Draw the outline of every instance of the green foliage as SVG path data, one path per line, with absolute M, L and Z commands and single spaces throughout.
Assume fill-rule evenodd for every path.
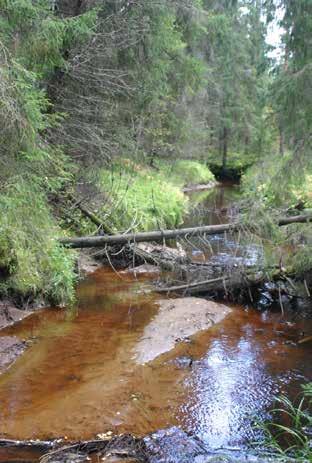
M 0 33 L 0 37 L 9 49 L 14 45 L 14 51 L 15 59 L 29 70 L 39 74 L 42 77 L 47 77 L 57 69 L 66 67 L 65 52 L 78 43 L 85 41 L 90 35 L 94 26 L 97 14 L 97 10 L 92 10 L 77 17 L 64 19 L 56 17 L 51 9 L 51 2 L 48 0 L 41 0 L 37 2 L 33 2 L 30 0 L 16 0 L 12 1 L 4 0 L 0 0 L 1 16 L 1 29 L 4 33 Z
M 0 106 L 1 141 L 0 150 L 2 161 L 0 176 L 0 228 L 1 232 L 0 249 L 0 265 L 4 279 L 1 283 L 1 293 L 12 293 L 31 298 L 41 296 L 47 301 L 57 304 L 72 300 L 74 295 L 74 254 L 58 246 L 57 241 L 60 232 L 48 206 L 48 194 L 57 193 L 72 178 L 73 166 L 60 147 L 51 143 L 49 137 L 50 130 L 62 122 L 64 115 L 53 112 L 53 106 L 48 97 L 46 80 L 52 77 L 57 70 L 66 68 L 66 55 L 70 48 L 90 36 L 96 17 L 96 11 L 89 12 L 78 17 L 65 19 L 54 16 L 49 0 L 40 0 L 36 2 L 29 0 L 0 0 L 0 7 L 0 61 L 1 65 L 0 82 L 1 101 Z
M 168 162 L 158 159 L 156 163 L 161 172 L 165 175 L 169 176 L 170 181 L 180 187 L 191 185 L 202 184 L 206 184 L 214 182 L 215 180 L 214 176 L 208 168 L 207 166 L 197 161 L 191 160 L 179 160 L 175 162 Z
M 169 162 L 175 157 L 207 160 L 206 153 L 215 161 L 242 169 L 277 145 L 279 125 L 290 125 L 289 107 L 296 103 L 297 126 L 303 129 L 291 132 L 297 146 L 309 127 L 309 90 L 310 50 L 305 39 L 300 38 L 299 31 L 310 31 L 310 20 L 302 15 L 308 8 L 308 0 L 299 0 L 300 8 L 285 0 L 285 41 L 290 51 L 288 72 L 279 68 L 274 104 L 268 101 L 268 91 L 272 78 L 268 73 L 262 3 L 256 0 L 241 1 L 211 0 L 117 2 L 110 0 L 99 3 L 97 8 L 91 8 L 62 16 L 62 11 L 52 11 L 50 0 L 0 0 L 0 113 L 1 139 L 0 204 L 12 203 L 16 211 L 15 232 L 23 238 L 30 233 L 24 219 L 26 205 L 21 205 L 20 188 L 29 200 L 32 186 L 39 208 L 54 232 L 58 221 L 50 216 L 49 200 L 86 177 L 84 173 L 94 166 L 101 172 L 100 185 L 108 197 L 102 212 L 116 229 L 148 229 L 179 225 L 187 202 L 179 190 L 182 185 L 214 181 L 211 172 L 202 164 L 192 161 Z M 6 288 L 35 293 L 42 290 L 45 272 L 53 277 L 55 291 L 47 286 L 47 291 L 56 300 L 72 290 L 71 261 L 63 251 L 50 249 L 41 259 L 42 275 L 34 273 L 32 281 L 28 271 L 39 251 L 22 238 L 26 248 L 24 255 L 13 239 L 13 226 L 11 222 L 1 240 L 0 265 L 7 270 Z M 282 203 L 286 197 L 277 187 L 278 171 L 289 168 L 286 161 L 268 167 L 272 172 L 268 178 L 250 170 L 243 183 L 249 197 L 257 197 L 263 208 Z M 138 153 L 151 163 L 159 156 L 167 161 L 158 162 L 159 171 L 126 164 L 121 158 L 124 153 L 133 158 Z M 292 179 L 292 186 L 286 190 L 289 204 L 293 204 L 298 197 L 310 198 L 310 186 L 305 190 Z M 86 230 L 85 222 L 75 216 L 71 222 L 82 232 Z M 62 276 L 64 287 L 55 279 L 63 261 L 67 274 Z M 36 233 L 46 235 L 46 228 L 40 219 Z M 284 108 L 288 108 L 287 117 L 281 118 Z M 114 156 L 110 167 L 107 161 Z
M 105 191 L 110 199 L 110 204 L 105 207 L 104 213 L 106 216 L 106 220 L 114 226 L 116 230 L 123 231 L 128 229 L 145 231 L 149 230 L 176 227 L 182 222 L 183 215 L 187 206 L 187 200 L 179 188 L 168 180 L 168 175 L 160 173 L 156 173 L 152 170 L 133 163 L 127 160 L 123 160 L 120 164 L 115 164 L 111 170 L 102 170 L 100 177 L 100 188 Z
M 272 411 L 272 421 L 259 426 L 265 431 L 265 439 L 264 444 L 266 448 L 269 448 L 279 455 L 281 459 L 289 457 L 294 458 L 299 462 L 307 462 L 312 460 L 311 438 L 310 434 L 312 423 L 312 383 L 308 383 L 303 386 L 303 392 L 302 397 L 298 404 L 292 403 L 287 397 L 283 396 L 277 399 L 278 407 Z
M 294 154 L 298 156 L 301 153 L 309 155 L 311 151 L 311 146 L 310 137 L 312 125 L 312 93 L 311 88 L 312 80 L 312 55 L 310 39 L 312 32 L 312 5 L 310 0 L 298 0 L 295 2 L 291 0 L 283 0 L 282 5 L 284 9 L 284 15 L 281 21 L 281 25 L 284 31 L 282 39 L 285 47 L 285 52 L 282 62 L 276 67 L 276 78 L 273 85 L 272 94 L 281 129 L 289 147 L 294 150 Z
M 71 301 L 74 296 L 74 274 L 73 270 L 74 254 L 58 245 L 57 238 L 60 234 L 46 205 L 46 199 L 40 190 L 36 189 L 35 185 L 19 178 L 17 182 L 11 185 L 0 197 L 0 257 L 1 266 L 8 269 L 7 276 L 1 284 L 0 290 L 2 294 L 7 293 L 16 293 L 23 296 L 43 296 L 45 300 L 55 303 L 61 303 Z
M 228 159 L 226 167 L 230 170 L 231 169 L 238 172 L 244 172 L 247 168 L 252 166 L 256 162 L 258 161 L 259 157 L 258 153 L 249 152 L 245 153 L 244 151 L 239 152 L 235 152 L 229 151 L 228 155 Z M 206 158 L 208 165 L 222 166 L 222 155 L 218 152 L 214 152 L 212 151 L 208 153 Z
M 222 159 L 222 164 L 225 169 L 231 159 L 232 153 L 255 153 L 259 156 L 263 153 L 264 147 L 263 118 L 266 108 L 266 95 L 268 83 L 268 61 L 265 55 L 265 27 L 261 20 L 261 10 L 259 2 L 223 2 L 219 0 L 204 0 L 204 6 L 207 10 L 206 29 L 207 40 L 205 49 L 207 60 L 209 64 L 207 101 L 208 105 L 207 114 L 208 128 L 210 132 L 209 151 L 214 152 L 218 150 L 218 158 Z
M 291 267 L 293 271 L 296 275 L 303 276 L 306 274 L 304 273 L 310 272 L 312 268 L 312 243 L 310 243 L 303 246 L 298 247 L 296 252 L 295 253 L 292 257 L 291 262 Z
M 296 167 L 294 164 L 292 173 L 291 168 L 292 154 L 288 153 L 282 157 L 278 156 L 273 156 L 270 158 L 265 158 L 261 163 L 257 163 L 249 169 L 243 177 L 242 182 L 243 191 L 246 196 L 252 199 L 258 199 L 268 207 L 278 207 L 287 205 L 290 208 L 302 203 L 307 207 L 312 207 L 312 176 L 306 168 L 298 177 Z

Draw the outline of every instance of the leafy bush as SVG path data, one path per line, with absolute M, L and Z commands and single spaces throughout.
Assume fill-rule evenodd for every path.
M 287 204 L 289 208 L 295 206 L 299 203 L 303 202 L 308 207 L 312 207 L 312 176 L 309 170 L 297 172 L 296 166 L 292 165 L 292 156 L 289 154 L 282 157 L 273 156 L 269 158 L 265 158 L 262 162 L 256 164 L 249 169 L 243 177 L 242 182 L 243 193 L 248 197 L 261 200 L 268 206 L 278 207 Z
M 245 171 L 248 167 L 253 165 L 259 158 L 259 154 L 251 152 L 234 152 L 232 151 L 228 153 L 227 162 L 227 168 L 232 169 L 238 171 Z M 207 157 L 207 161 L 208 165 L 222 166 L 222 156 L 219 151 L 210 151 Z

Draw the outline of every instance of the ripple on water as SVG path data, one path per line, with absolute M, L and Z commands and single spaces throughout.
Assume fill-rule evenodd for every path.
M 303 380 L 311 379 L 311 344 L 295 345 L 286 342 L 296 340 L 302 330 L 300 323 L 287 325 L 280 314 L 261 313 L 236 307 L 222 322 L 193 336 L 190 342 L 180 342 L 171 350 L 144 365 L 137 365 L 133 360 L 133 353 L 147 326 L 151 323 L 158 310 L 154 302 L 155 296 L 137 294 L 138 285 L 130 279 L 120 280 L 111 270 L 102 270 L 81 284 L 79 291 L 80 301 L 76 311 L 71 314 L 62 311 L 46 310 L 26 319 L 20 325 L 7 329 L 8 333 L 27 339 L 35 336 L 36 341 L 32 346 L 0 380 L 0 432 L 2 436 L 17 438 L 50 438 L 64 436 L 73 439 L 90 438 L 96 434 L 111 430 L 115 432 L 130 432 L 140 435 L 175 426 L 190 434 L 206 447 L 215 448 L 244 444 L 255 437 L 251 420 L 263 416 L 271 405 L 272 395 L 278 392 L 289 393 L 292 397 L 296 395 Z M 304 321 L 304 329 L 307 334 L 312 330 L 311 322 Z

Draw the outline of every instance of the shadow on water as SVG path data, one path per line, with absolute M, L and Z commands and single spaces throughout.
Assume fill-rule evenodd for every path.
M 181 429 L 200 439 L 203 444 L 212 449 L 236 446 L 242 447 L 252 440 L 258 439 L 253 424 L 254 418 L 265 416 L 272 403 L 274 395 L 283 392 L 294 398 L 299 391 L 301 383 L 312 379 L 310 361 L 312 350 L 311 344 L 296 345 L 302 330 L 312 334 L 312 323 L 306 320 L 292 325 L 278 313 L 259 312 L 251 308 L 233 307 L 233 312 L 219 324 L 192 337 L 191 342 L 181 342 L 172 350 L 143 365 L 137 364 L 134 357 L 135 347 L 142 338 L 144 329 L 157 313 L 156 295 L 142 291 L 146 283 L 144 278 L 139 281 L 126 276 L 119 277 L 111 269 L 101 269 L 78 285 L 78 306 L 72 311 L 47 309 L 34 314 L 17 325 L 3 331 L 2 335 L 11 334 L 33 342 L 28 350 L 0 379 L 0 437 L 19 439 L 51 439 L 65 436 L 69 439 L 86 439 L 110 430 L 115 433 L 130 432 L 140 436 L 166 428 Z

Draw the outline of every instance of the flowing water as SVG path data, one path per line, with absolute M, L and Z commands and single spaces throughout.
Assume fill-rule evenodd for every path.
M 157 312 L 157 294 L 142 291 L 148 283 L 144 277 L 138 280 L 125 274 L 117 275 L 112 269 L 104 268 L 99 270 L 79 284 L 77 295 L 77 306 L 70 310 L 45 309 L 32 315 L 14 326 L 3 331 L 1 335 L 14 335 L 32 342 L 29 348 L 0 379 L 0 437 L 18 439 L 50 439 L 62 437 L 70 440 L 87 439 L 108 431 L 115 433 L 128 432 L 142 436 L 165 429 L 172 438 L 168 444 L 168 462 L 183 461 L 184 449 L 179 457 L 177 442 L 186 438 L 182 431 L 199 439 L 204 448 L 213 449 L 237 447 L 241 449 L 257 437 L 253 422 L 266 414 L 272 404 L 273 396 L 279 393 L 289 394 L 293 398 L 299 393 L 301 383 L 312 379 L 311 362 L 312 344 L 296 344 L 303 330 L 306 335 L 312 334 L 312 322 L 300 319 L 295 312 L 284 318 L 279 312 L 259 311 L 251 307 L 234 306 L 231 314 L 211 329 L 197 333 L 189 342 L 181 342 L 172 350 L 143 365 L 136 363 L 134 352 L 146 328 Z M 211 209 L 209 214 L 202 213 L 203 221 L 210 223 L 229 219 L 225 209 L 237 197 L 235 187 L 225 187 L 191 200 L 199 205 L 186 220 L 187 224 L 197 222 L 203 206 Z M 213 243 L 213 254 L 225 256 L 232 245 L 228 237 Z M 0 451 L 0 461 L 11 461 L 8 454 Z M 259 254 L 256 247 L 250 254 Z

